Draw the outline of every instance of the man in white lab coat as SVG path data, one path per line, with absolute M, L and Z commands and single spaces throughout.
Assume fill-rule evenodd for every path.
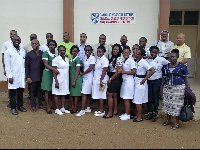
M 16 106 L 21 112 L 25 112 L 27 111 L 23 106 L 23 93 L 25 86 L 25 51 L 24 49 L 20 47 L 21 40 L 19 36 L 15 35 L 13 38 L 13 47 L 10 48 L 5 51 L 4 56 L 4 60 L 6 75 L 8 82 L 9 95 L 11 106 L 11 112 L 13 115 L 17 115 L 18 113 L 16 109 Z M 15 98 L 15 97 L 17 91 L 17 104 Z
M 10 40 L 3 43 L 2 50 L 1 54 L 2 52 L 2 57 L 3 71 L 5 72 L 3 72 L 6 77 L 5 65 L 4 62 L 4 54 L 6 50 L 12 47 L 13 47 L 13 43 L 12 40 L 15 35 L 17 35 L 17 31 L 15 30 L 11 30 L 10 33 Z M 10 108 L 11 106 L 10 105 L 10 101 L 7 106 L 8 107 Z M 20 43 L 20 47 L 23 47 L 22 43 Z

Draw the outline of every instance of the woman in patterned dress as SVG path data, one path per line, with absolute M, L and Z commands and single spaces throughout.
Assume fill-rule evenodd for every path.
M 174 124 L 171 128 L 171 129 L 175 129 L 179 128 L 179 118 L 181 110 L 184 104 L 184 97 L 185 87 L 189 87 L 188 76 L 187 78 L 188 74 L 187 66 L 181 63 L 178 63 L 177 60 L 179 57 L 179 50 L 177 49 L 173 49 L 171 52 L 170 57 L 169 59 L 170 63 L 164 66 L 163 66 L 162 70 L 163 76 L 161 86 L 161 91 L 163 91 L 163 109 L 162 107 L 163 112 L 167 114 L 167 120 L 162 124 L 165 126 L 171 124 L 171 116 L 175 116 L 176 118 L 176 120 Z
M 112 53 L 111 51 L 112 56 L 110 60 L 109 61 L 108 72 L 109 80 L 107 82 L 108 87 L 107 91 L 108 103 L 109 110 L 107 114 L 108 115 L 104 115 L 103 118 L 110 118 L 114 116 L 112 115 L 117 115 L 117 91 L 121 89 L 120 88 L 122 81 L 122 75 L 119 73 L 117 71 L 118 66 L 122 66 L 122 62 L 123 60 L 121 56 L 122 50 L 120 45 L 118 44 L 114 44 L 112 48 Z

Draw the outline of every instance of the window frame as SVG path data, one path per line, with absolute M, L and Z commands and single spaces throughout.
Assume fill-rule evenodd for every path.
M 200 10 L 198 9 L 171 9 L 170 12 L 173 11 L 181 11 L 182 13 L 182 21 L 181 25 L 170 25 L 169 23 L 169 26 L 186 26 L 184 27 L 191 26 L 199 26 L 200 24 Z M 186 11 L 198 11 L 199 13 L 198 24 L 196 25 L 184 25 L 184 16 Z M 170 15 L 169 18 L 170 20 Z

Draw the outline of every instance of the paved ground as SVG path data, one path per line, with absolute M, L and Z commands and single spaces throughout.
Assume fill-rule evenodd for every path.
M 162 123 L 166 120 L 165 116 L 160 110 L 158 121 L 153 123 L 145 120 L 139 123 L 133 123 L 132 120 L 122 121 L 117 117 L 106 119 L 94 117 L 93 113 L 88 113 L 81 117 L 77 117 L 71 114 L 65 114 L 61 116 L 55 114 L 47 115 L 45 111 L 38 109 L 36 113 L 30 112 L 29 100 L 26 97 L 24 100 L 25 104 L 24 105 L 28 111 L 24 113 L 20 112 L 17 116 L 13 116 L 10 112 L 10 109 L 6 107 L 8 99 L 7 97 L 7 93 L 0 93 L 0 132 L 0 148 L 5 149 L 44 149 L 92 149 L 114 148 L 119 149 L 144 149 L 148 148 L 155 149 L 187 149 L 200 148 L 200 121 L 180 122 L 181 126 L 178 130 L 171 130 L 169 126 L 163 126 Z M 91 104 L 93 112 L 98 109 L 98 101 Z M 123 111 L 123 103 L 119 103 L 119 112 Z M 66 107 L 69 107 L 69 101 L 67 101 Z M 107 112 L 107 103 L 104 108 Z M 145 114 L 145 106 L 142 113 Z M 79 109 L 81 104 L 79 102 Z

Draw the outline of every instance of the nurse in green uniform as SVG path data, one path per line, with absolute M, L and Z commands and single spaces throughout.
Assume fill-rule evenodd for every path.
M 47 111 L 46 109 L 47 114 L 52 114 L 52 112 L 49 105 L 49 95 L 52 90 L 53 73 L 54 70 L 55 74 L 59 74 L 59 71 L 56 69 L 52 67 L 52 60 L 56 57 L 55 50 L 56 46 L 57 48 L 57 44 L 55 40 L 50 40 L 47 44 L 49 48 L 49 50 L 44 52 L 42 56 L 42 58 L 45 68 L 43 71 L 42 81 L 41 86 L 41 90 L 42 88 L 45 92 L 45 97 L 46 107 Z
M 69 76 L 70 84 L 69 82 L 70 88 L 69 86 L 70 91 L 70 95 L 69 99 L 70 97 L 71 106 L 72 106 L 71 110 L 70 110 L 72 114 L 76 113 L 77 111 L 78 97 L 81 96 L 82 84 L 82 76 L 80 75 L 80 71 L 81 63 L 80 59 L 77 55 L 79 51 L 79 48 L 76 46 L 72 46 L 70 50 L 70 52 L 72 56 L 71 60 L 70 61 L 70 67 L 69 72 L 70 72 Z

